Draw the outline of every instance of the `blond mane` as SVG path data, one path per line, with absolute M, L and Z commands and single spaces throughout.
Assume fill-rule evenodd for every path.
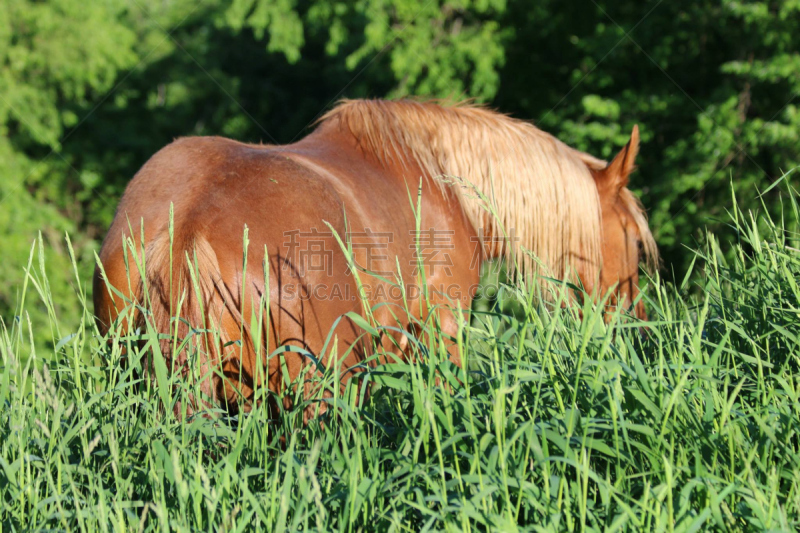
M 589 275 L 598 276 L 602 261 L 602 233 L 599 198 L 590 168 L 605 168 L 605 162 L 576 150 L 530 124 L 478 106 L 463 104 L 443 106 L 431 102 L 364 100 L 345 100 L 321 118 L 320 123 L 333 124 L 355 136 L 361 147 L 386 164 L 397 158 L 401 164 L 416 163 L 425 173 L 424 179 L 434 180 L 441 187 L 461 183 L 451 188 L 476 230 L 483 228 L 483 235 L 514 235 L 519 245 L 505 247 L 506 259 L 526 276 L 535 272 L 563 279 L 578 268 Z

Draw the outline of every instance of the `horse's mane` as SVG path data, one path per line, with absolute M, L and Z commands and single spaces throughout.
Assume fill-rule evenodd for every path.
M 482 227 L 485 235 L 513 235 L 521 246 L 533 253 L 537 260 L 518 246 L 506 247 L 506 258 L 525 275 L 536 271 L 562 279 L 581 261 L 588 263 L 583 266 L 599 272 L 602 255 L 602 232 L 598 192 L 590 170 L 605 168 L 605 162 L 570 147 L 529 123 L 472 104 L 439 105 L 433 102 L 365 100 L 344 100 L 321 118 L 320 123 L 333 123 L 355 136 L 360 146 L 385 164 L 397 157 L 403 165 L 412 160 L 423 170 L 425 179 L 433 179 L 443 189 L 450 183 L 463 185 L 451 187 L 476 230 Z M 651 236 L 644 214 L 631 193 L 620 196 L 631 207 L 643 236 Z M 478 198 L 474 189 L 483 193 L 483 199 Z M 648 253 L 655 247 L 645 246 Z M 408 183 L 412 191 L 416 184 Z

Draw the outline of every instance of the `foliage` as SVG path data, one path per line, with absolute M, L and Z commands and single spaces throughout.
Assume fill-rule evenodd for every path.
M 496 98 L 501 107 L 519 111 L 530 116 L 541 116 L 540 125 L 557 132 L 565 141 L 608 158 L 626 138 L 635 122 L 641 124 L 643 145 L 638 174 L 632 186 L 640 190 L 651 217 L 651 225 L 669 265 L 682 277 L 692 256 L 682 246 L 702 237 L 703 227 L 721 231 L 730 180 L 735 183 L 745 205 L 756 206 L 758 189 L 765 190 L 775 179 L 798 164 L 800 120 L 794 98 L 800 88 L 797 65 L 800 60 L 798 42 L 788 37 L 798 29 L 798 2 L 652 2 L 595 4 L 596 11 L 577 4 L 558 9 L 548 1 L 529 13 L 519 4 L 516 19 L 528 21 L 518 35 L 541 35 L 541 44 L 524 41 L 525 48 L 507 52 L 506 72 L 522 75 L 500 77 L 511 81 L 512 86 L 505 85 Z M 515 102 L 527 89 L 531 95 L 517 106 Z M 770 209 L 777 208 L 774 194 L 767 198 Z M 557 11 L 559 18 L 554 21 L 545 15 Z M 529 54 L 532 48 L 538 56 L 532 61 Z M 532 62 L 537 68 L 523 69 Z M 720 232 L 721 239 L 732 235 Z M 538 102 L 546 101 L 545 110 Z
M 76 171 L 61 153 L 65 131 L 80 122 L 76 110 L 89 105 L 112 87 L 120 69 L 132 66 L 134 34 L 114 19 L 121 7 L 110 2 L 88 5 L 67 0 L 47 3 L 35 3 L 13 0 L 3 4 L 4 16 L 0 18 L 0 168 L 0 243 L 4 256 L 0 269 L 0 310 L 7 313 L 18 296 L 18 273 L 27 261 L 33 238 L 42 230 L 49 243 L 62 243 L 64 231 L 76 229 L 75 223 L 58 211 L 74 201 L 63 189 L 75 173 L 82 184 L 93 175 L 90 170 Z M 60 306 L 71 312 L 78 308 L 67 281 L 71 275 L 69 262 L 50 253 L 47 257 L 56 263 L 52 286 Z M 44 329 L 44 311 L 35 307 L 32 311 L 37 332 Z M 67 321 L 73 328 L 76 323 L 66 312 Z
M 3 328 L 0 339 L 0 522 L 3 530 L 39 529 L 143 531 L 296 530 L 669 530 L 796 530 L 800 524 L 800 401 L 797 382 L 800 354 L 798 235 L 784 225 L 734 209 L 731 222 L 739 241 L 721 246 L 713 238 L 694 257 L 703 298 L 686 300 L 687 285 L 673 289 L 654 279 L 646 293 L 651 322 L 642 323 L 615 313 L 609 318 L 588 303 L 579 314 L 570 307 L 537 304 L 536 290 L 507 285 L 503 288 L 522 310 L 518 318 L 486 311 L 471 325 L 462 322 L 458 343 L 465 371 L 448 363 L 443 336 L 432 320 L 420 325 L 420 334 L 409 338 L 417 364 L 389 363 L 361 373 L 361 380 L 376 385 L 367 398 L 354 378 L 341 395 L 333 365 L 323 370 L 318 383 L 332 394 L 304 400 L 288 390 L 296 405 L 272 415 L 264 403 L 247 414 L 174 418 L 172 408 L 193 386 L 166 371 L 155 334 L 143 332 L 144 349 L 131 342 L 137 338 L 121 328 L 99 339 L 84 300 L 81 326 L 61 338 L 51 355 L 32 357 L 28 324 L 17 322 Z M 27 287 L 48 303 L 45 264 L 26 275 Z M 789 188 L 785 220 L 799 220 L 798 194 Z M 326 404 L 325 414 L 303 426 L 304 408 Z M 154 358 L 154 380 L 138 380 L 145 356 Z M 86 346 L 94 356 L 90 363 L 81 358 Z M 127 365 L 119 364 L 124 347 Z

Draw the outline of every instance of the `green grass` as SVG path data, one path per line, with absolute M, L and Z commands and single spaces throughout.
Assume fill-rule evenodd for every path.
M 157 344 L 153 332 L 141 334 L 150 346 L 137 350 L 127 332 L 112 331 L 113 343 L 97 337 L 88 308 L 78 331 L 59 331 L 43 265 L 32 259 L 17 317 L 7 319 L 0 330 L 0 522 L 2 530 L 148 531 L 337 530 L 347 531 L 500 530 L 795 531 L 800 525 L 800 253 L 795 248 L 799 236 L 786 230 L 800 223 L 795 193 L 789 190 L 784 220 L 776 223 L 734 210 L 731 219 L 740 241 L 722 244 L 713 240 L 697 254 L 693 275 L 677 288 L 653 280 L 645 292 L 650 321 L 647 325 L 615 314 L 607 325 L 600 312 L 588 305 L 581 310 L 537 303 L 536 290 L 502 286 L 500 300 L 513 302 L 514 316 L 484 311 L 463 325 L 458 341 L 466 371 L 447 363 L 442 337 L 431 322 L 412 343 L 418 364 L 394 363 L 361 374 L 376 385 L 366 400 L 353 385 L 339 395 L 331 367 L 319 378 L 335 397 L 303 399 L 271 421 L 265 406 L 244 415 L 176 419 L 170 405 L 191 390 L 163 371 L 155 383 L 138 378 L 142 358 Z M 25 309 L 38 299 L 51 311 L 54 351 L 34 353 Z M 316 400 L 330 403 L 326 415 L 303 426 L 303 408 Z M 120 365 L 120 344 L 128 344 L 129 364 Z M 87 306 L 79 280 L 77 292 Z

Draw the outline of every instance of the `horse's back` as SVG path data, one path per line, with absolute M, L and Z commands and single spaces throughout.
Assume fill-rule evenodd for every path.
M 290 152 L 281 147 L 250 145 L 218 137 L 188 137 L 178 139 L 155 154 L 132 179 L 126 190 L 99 255 L 112 284 L 121 289 L 128 286 L 128 277 L 136 278 L 130 285 L 135 286 L 139 276 L 131 264 L 124 268 L 123 240 L 129 238 L 141 249 L 144 235 L 144 245 L 169 231 L 171 210 L 175 243 L 188 242 L 196 236 L 202 236 L 212 245 L 224 270 L 241 270 L 243 234 L 246 225 L 251 243 L 257 244 L 262 255 L 265 245 L 269 254 L 280 255 L 285 244 L 294 240 L 293 233 L 300 231 L 326 232 L 325 220 L 344 236 L 343 199 L 327 177 L 296 161 Z

